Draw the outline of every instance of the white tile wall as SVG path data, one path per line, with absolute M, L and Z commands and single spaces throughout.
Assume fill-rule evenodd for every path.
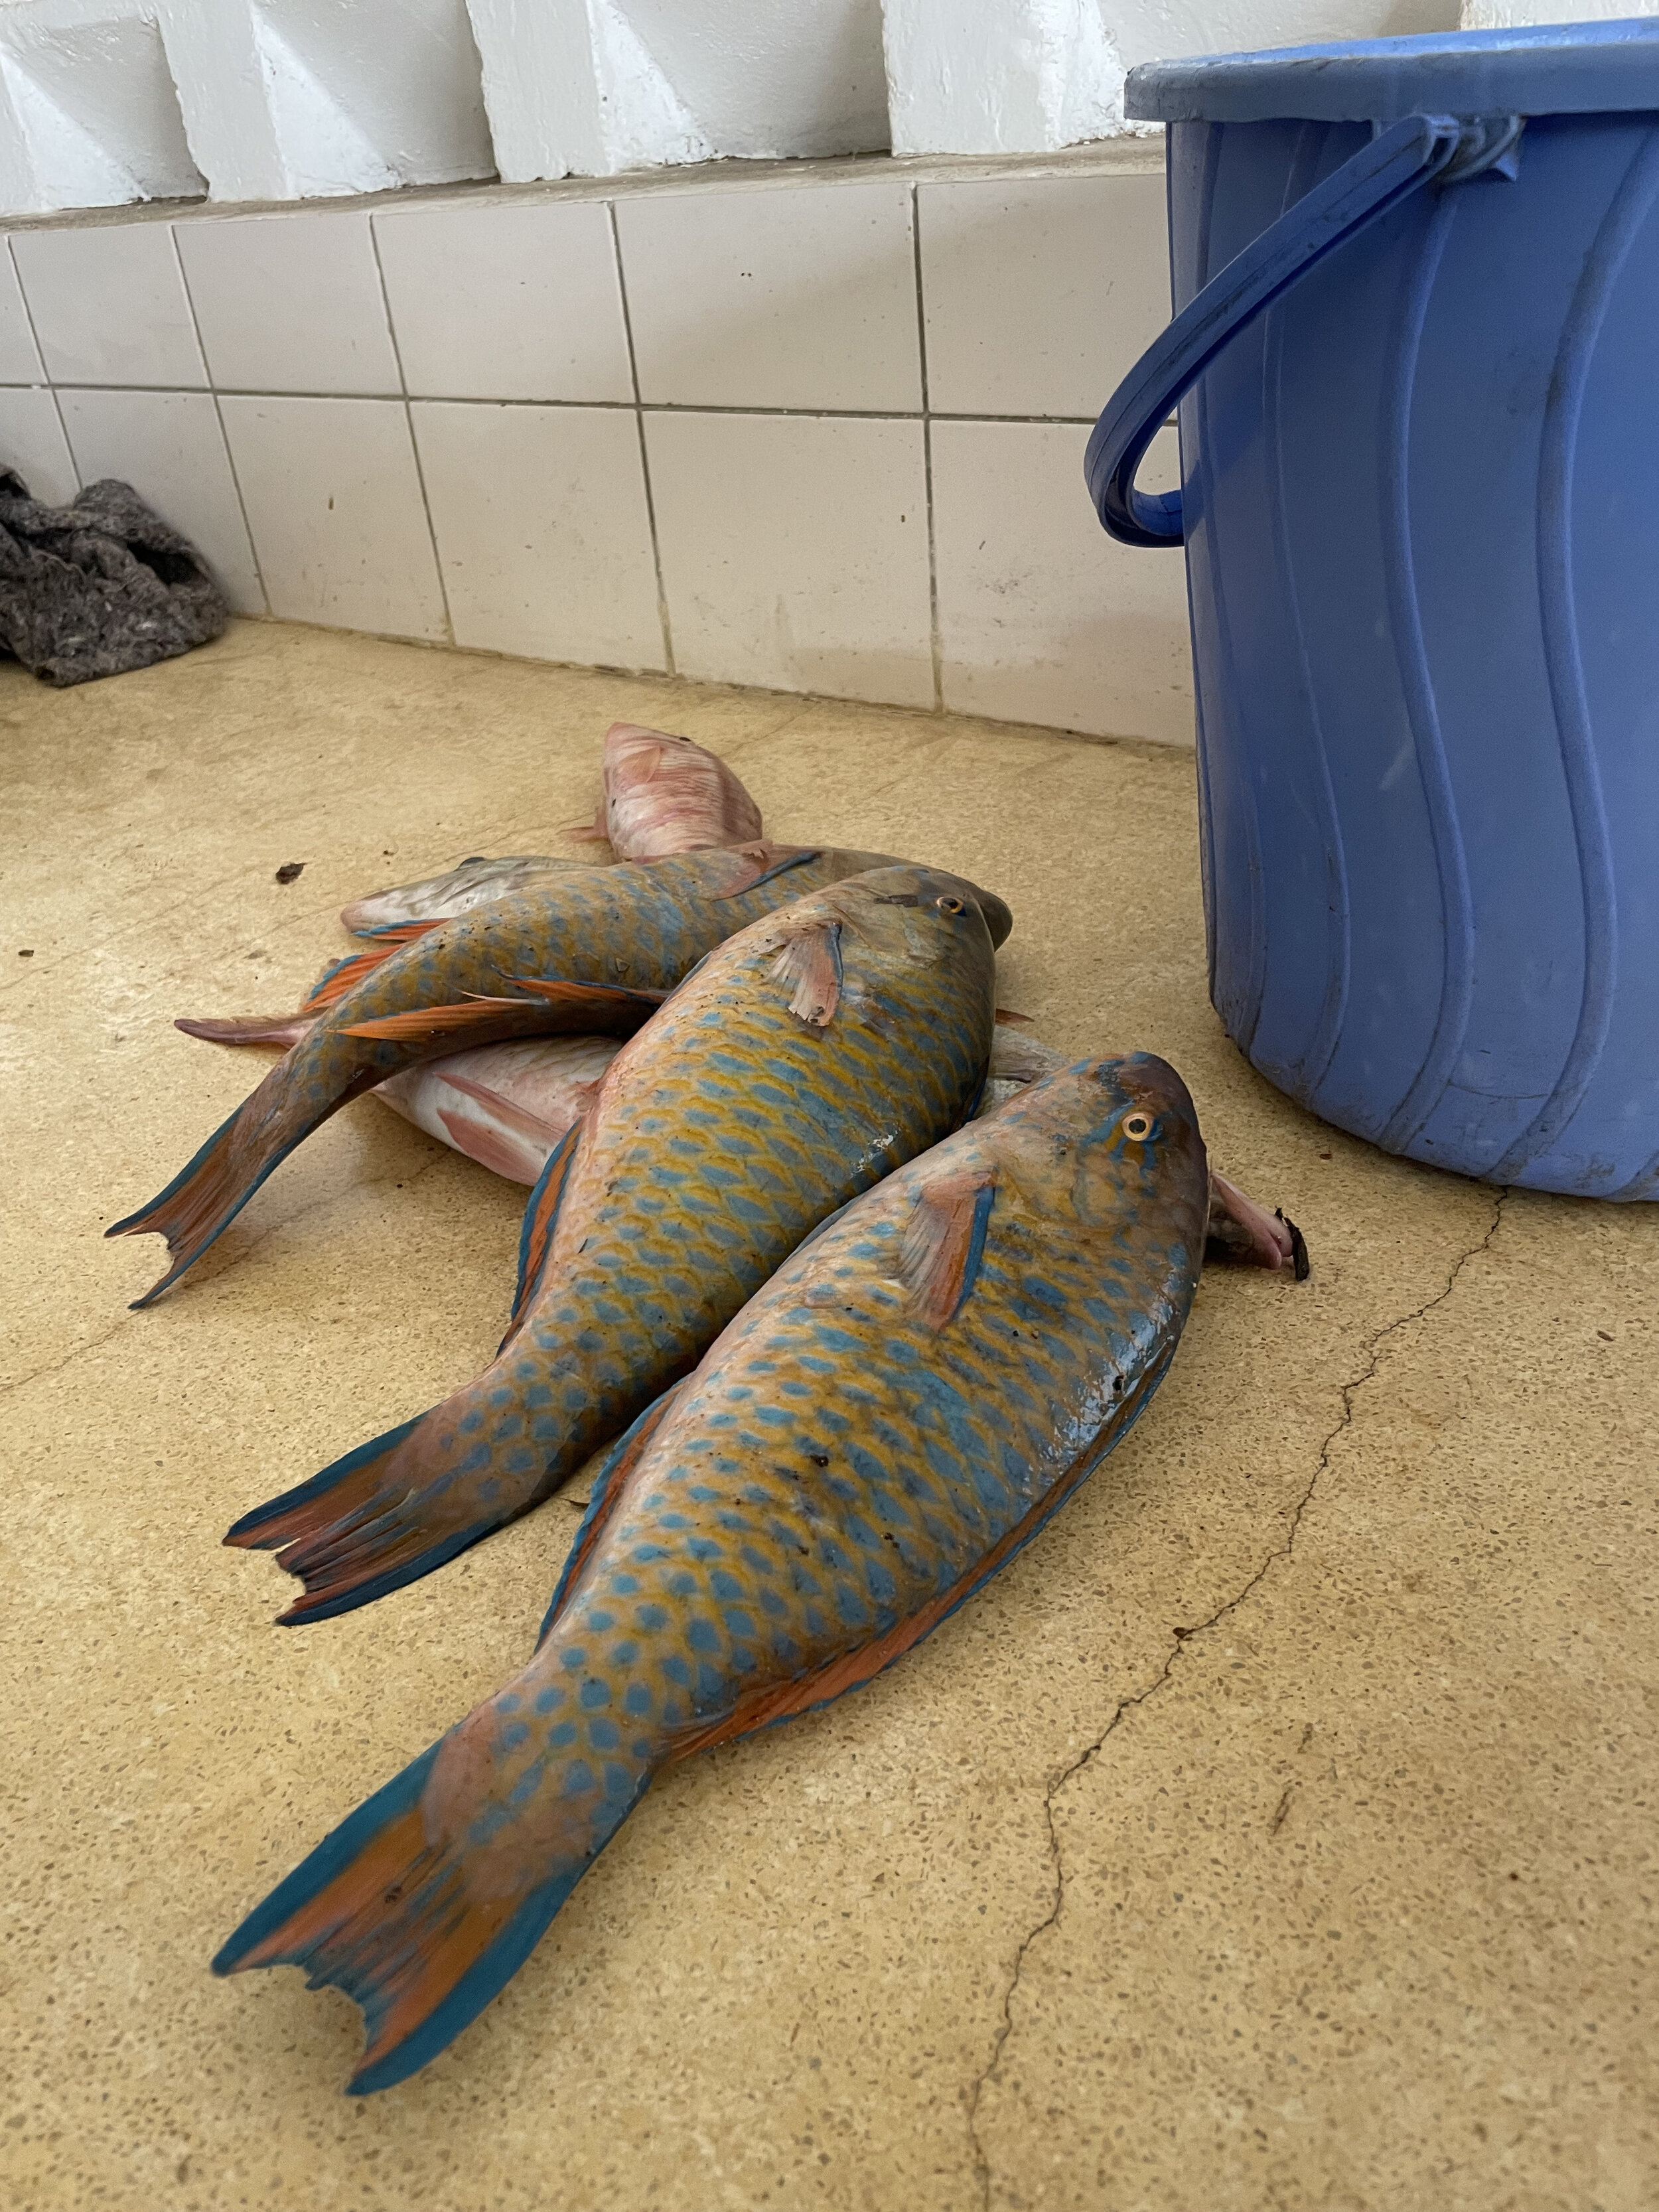
M 1191 738 L 1184 580 L 1179 555 L 1117 548 L 1100 532 L 1080 481 L 1085 424 L 1167 316 L 1163 177 L 1101 164 L 918 181 L 861 162 L 844 173 L 485 194 L 12 231 L 20 292 L 0 254 L 0 447 L 49 497 L 73 490 L 76 465 L 130 477 L 201 544 L 241 605 L 290 617 L 549 658 L 973 712 L 1103 733 Z M 1146 477 L 1168 482 L 1174 441 L 1163 440 Z
M 677 666 L 682 673 L 763 686 L 927 707 L 933 703 L 923 428 L 919 421 L 670 412 L 647 416 L 647 437 L 664 582 Z
M 660 670 L 666 666 L 637 422 L 631 410 L 422 403 L 411 413 L 457 644 L 564 661 Z
M 441 640 L 447 633 L 443 601 L 405 406 L 402 402 L 341 398 L 226 397 L 221 403 L 231 453 L 272 612 L 289 618 L 420 639 Z
M 1131 550 L 1105 537 L 1082 481 L 1087 428 L 1070 424 L 947 421 L 933 425 L 933 478 L 943 703 L 947 708 L 1097 733 L 1192 741 L 1193 707 L 1183 560 L 1178 550 Z M 1139 475 L 1143 489 L 1166 489 L 1177 481 L 1174 431 L 1160 432 Z
M 197 544 L 237 612 L 264 614 L 267 610 L 215 400 L 210 393 L 69 388 L 59 392 L 65 428 L 82 483 L 113 476 L 129 482 L 162 518 Z
M 0 384 L 28 384 L 45 380 L 45 370 L 32 332 L 24 297 L 9 250 L 0 250 Z
M 526 205 L 420 206 L 374 217 L 374 229 L 407 391 L 418 397 L 578 402 L 629 402 L 633 389 L 609 208 L 599 203 L 554 203 Z
M 0 387 L 0 465 L 18 472 L 33 497 L 49 504 L 62 504 L 71 499 L 80 486 L 52 392 L 44 387 Z
M 351 395 L 398 394 L 401 389 L 368 215 L 360 211 L 313 211 L 178 223 L 179 246 L 213 381 L 222 390 Z
M 920 185 L 917 213 L 926 318 L 929 405 L 937 412 L 984 416 L 1095 417 L 1123 374 L 1170 319 L 1164 179 L 1162 175 L 1106 174 Z
M 171 225 L 155 221 L 14 233 L 11 245 L 50 377 L 65 383 L 203 389 L 208 381 L 174 248 Z
M 634 198 L 618 204 L 617 222 L 642 400 L 680 405 L 898 411 L 920 410 L 921 394 L 909 188 L 897 180 Z

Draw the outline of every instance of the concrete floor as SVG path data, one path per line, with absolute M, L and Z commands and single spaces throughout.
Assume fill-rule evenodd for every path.
M 1385 1159 L 1297 1113 L 1243 1065 L 1206 1006 L 1188 757 L 906 713 L 564 671 L 290 628 L 246 624 L 185 661 L 59 696 L 0 669 L 8 1123 L 5 1532 L 0 2203 L 36 2208 L 836 2208 L 1214 2212 L 1244 2207 L 1634 2212 L 1659 2200 L 1656 2039 L 1654 1323 L 1659 1242 L 1655 1212 L 1500 1193 Z M 521 1194 L 363 1100 L 288 1162 L 179 1295 L 135 1316 L 162 1248 L 100 1231 L 159 1187 L 254 1080 L 255 1061 L 179 1036 L 172 1015 L 286 1007 L 339 944 L 343 900 L 477 851 L 544 850 L 592 804 L 599 736 L 613 716 L 679 728 L 729 753 L 778 834 L 904 850 L 966 870 L 1016 908 L 1000 994 L 1063 1046 L 1158 1049 L 1190 1080 L 1218 1164 L 1304 1224 L 1316 1262 L 1310 1284 L 1212 1271 L 1156 1408 L 1100 1476 L 985 1593 L 871 1689 L 820 1715 L 674 1770 L 644 1804 L 501 2000 L 424 2075 L 374 2100 L 343 2100 L 358 2015 L 289 1972 L 214 1983 L 207 1959 L 248 1906 L 340 1817 L 521 1662 L 577 1516 L 564 1498 L 380 1606 L 296 1633 L 268 1625 L 289 1589 L 270 1561 L 218 1547 L 232 1517 L 475 1372 L 495 1343 L 509 1292 Z

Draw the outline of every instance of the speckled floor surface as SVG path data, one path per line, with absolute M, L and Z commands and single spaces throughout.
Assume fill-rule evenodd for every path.
M 1242 1063 L 1206 1003 L 1189 757 L 965 721 L 538 667 L 286 627 L 245 625 L 184 662 L 58 696 L 0 668 L 7 1261 L 0 1776 L 0 2202 L 10 2208 L 513 2208 L 1204 2212 L 1241 2207 L 1638 2212 L 1659 2200 L 1655 1828 L 1658 1218 L 1471 1186 L 1385 1159 L 1298 1115 Z M 1188 1076 L 1217 1163 L 1305 1227 L 1313 1280 L 1207 1273 L 1170 1381 L 1125 1449 L 993 1586 L 872 1688 L 824 1713 L 678 1768 L 652 1793 L 501 2000 L 424 2075 L 376 2100 L 343 2099 L 358 2017 L 289 1972 L 213 1982 L 206 1960 L 246 1909 L 331 1826 L 522 1661 L 577 1516 L 563 1498 L 380 1606 L 298 1632 L 270 1626 L 288 1586 L 270 1560 L 219 1547 L 231 1518 L 474 1372 L 495 1346 L 509 1294 L 521 1194 L 362 1100 L 289 1161 L 177 1296 L 131 1315 L 162 1248 L 100 1231 L 165 1182 L 256 1078 L 254 1060 L 183 1038 L 172 1015 L 283 1008 L 341 944 L 342 901 L 477 851 L 541 850 L 592 806 L 599 736 L 613 716 L 660 723 L 728 751 L 778 834 L 908 851 L 966 870 L 1015 906 L 1000 994 L 1063 1046 L 1157 1048 Z

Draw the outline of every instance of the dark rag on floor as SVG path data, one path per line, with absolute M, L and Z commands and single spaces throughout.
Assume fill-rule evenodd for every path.
M 0 645 L 44 681 L 62 687 L 138 668 L 180 654 L 221 635 L 229 617 L 227 601 L 193 545 L 160 519 L 127 483 L 110 478 L 86 487 L 66 507 L 52 507 L 32 499 L 18 475 L 0 469 Z

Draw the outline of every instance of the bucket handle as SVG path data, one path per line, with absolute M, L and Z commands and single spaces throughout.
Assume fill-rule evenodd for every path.
M 1489 171 L 1513 179 L 1522 118 L 1507 115 L 1467 118 L 1414 113 L 1381 131 L 1354 156 L 1300 199 L 1221 270 L 1173 321 L 1119 386 L 1097 421 L 1087 449 L 1084 474 L 1103 526 L 1115 538 L 1132 546 L 1174 546 L 1184 541 L 1182 494 L 1145 495 L 1133 483 L 1140 460 L 1175 405 L 1231 338 L 1334 251 L 1414 191 L 1438 178 L 1451 183 Z

